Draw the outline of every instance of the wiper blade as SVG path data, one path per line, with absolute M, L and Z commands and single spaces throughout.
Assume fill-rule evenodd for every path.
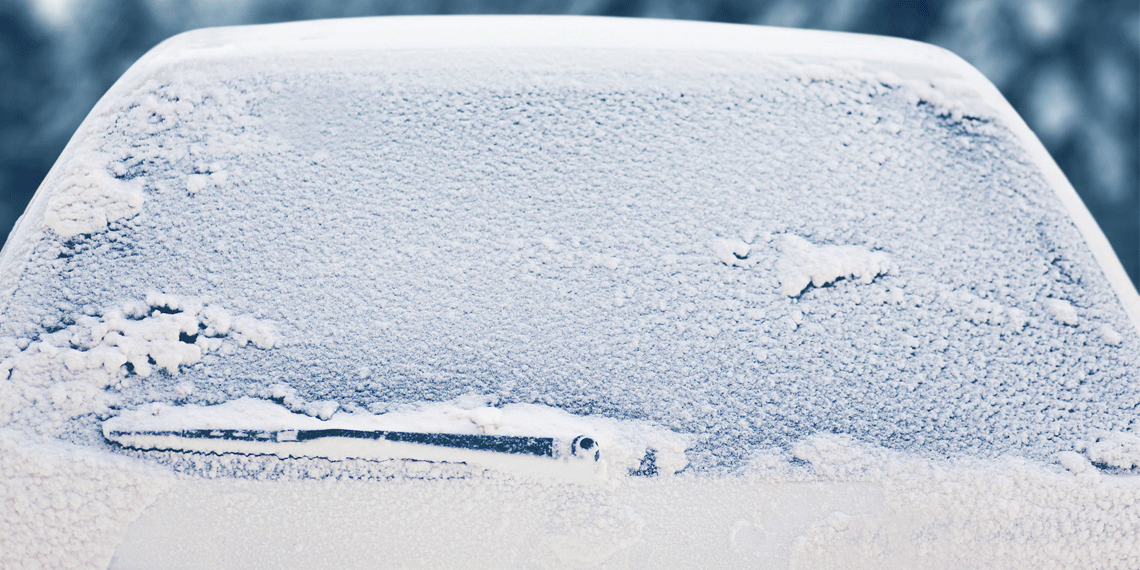
M 533 405 L 510 405 L 503 408 L 465 408 L 444 404 L 378 415 L 352 411 L 323 419 L 301 415 L 275 403 L 248 397 L 210 406 L 187 405 L 175 406 L 155 402 L 134 410 L 127 410 L 104 421 L 101 430 L 108 444 L 125 449 L 164 452 L 153 459 L 178 461 L 175 454 L 201 454 L 329 460 L 400 461 L 460 464 L 473 468 L 584 481 L 619 475 L 651 477 L 663 473 L 676 473 L 684 463 L 682 451 L 689 437 L 638 422 L 574 416 L 559 410 Z M 406 465 L 413 472 L 419 467 Z
M 222 429 L 199 429 L 195 430 L 108 430 L 105 434 L 106 438 L 114 442 L 130 446 L 128 439 L 140 436 L 263 442 L 300 442 L 331 438 L 343 438 L 399 442 L 451 448 L 546 457 L 556 457 L 556 438 L 468 434 L 434 433 L 397 431 L 339 429 L 314 429 L 269 431 Z M 571 447 L 571 454 L 576 455 L 593 450 L 591 455 L 597 455 L 597 445 L 592 438 L 580 436 Z
M 562 440 L 551 437 L 539 437 L 373 430 L 335 429 L 255 430 L 223 429 L 147 430 L 122 430 L 108 429 L 103 432 L 106 439 L 127 447 L 159 448 L 179 448 L 175 445 L 163 445 L 162 441 L 151 438 L 172 438 L 242 442 L 297 443 L 325 439 L 338 438 L 383 441 L 467 450 L 556 458 L 567 454 L 575 458 L 597 461 L 600 457 L 600 448 L 593 438 L 579 435 L 565 445 Z

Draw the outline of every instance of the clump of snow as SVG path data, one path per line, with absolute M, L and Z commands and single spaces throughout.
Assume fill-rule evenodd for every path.
M 8 430 L 0 430 L 0 518 L 0 568 L 107 568 L 128 527 L 170 482 L 170 477 L 157 469 L 138 461 L 106 454 L 92 449 L 57 443 L 34 443 Z
M 825 476 L 849 475 L 853 472 L 863 468 L 867 460 L 866 452 L 852 437 L 842 434 L 822 434 L 803 439 L 792 446 L 790 450 L 792 458 L 811 464 L 817 472 Z
M 337 402 L 329 400 L 319 400 L 309 403 L 305 410 L 306 414 L 324 420 L 329 420 L 335 413 L 340 405 Z
M 922 103 L 931 105 L 939 116 L 947 117 L 953 121 L 962 121 L 964 117 L 985 118 L 992 118 L 996 113 L 982 102 L 975 87 L 970 83 L 950 78 L 937 78 L 931 81 L 919 80 L 908 80 L 895 83 L 898 78 L 885 78 L 884 84 L 892 84 L 900 89 L 909 102 L 916 105 Z
M 221 187 L 228 179 L 228 172 L 222 169 L 221 165 L 215 163 L 208 166 L 202 166 L 197 169 L 203 173 L 187 175 L 186 180 L 186 189 L 189 194 L 196 194 L 212 187 Z
M 140 213 L 144 200 L 144 194 L 137 184 L 115 178 L 107 172 L 107 160 L 101 160 L 95 155 L 75 158 L 68 166 L 66 175 L 48 201 L 43 220 L 56 234 L 66 238 L 81 234 L 104 232 L 110 222 L 134 217 Z
M 137 304 L 109 311 L 100 322 L 94 323 L 88 330 L 91 348 L 86 351 L 71 349 L 64 357 L 65 363 L 74 373 L 86 368 L 103 369 L 109 378 L 115 376 L 121 366 L 130 363 L 134 373 L 143 378 L 149 377 L 156 366 L 170 374 L 177 374 L 180 367 L 195 364 L 200 360 L 206 340 L 200 345 L 182 340 L 185 336 L 196 336 L 199 331 L 198 307 L 171 307 L 164 299 L 148 298 L 146 304 Z M 164 307 L 177 313 L 162 312 L 156 307 Z
M 320 400 L 310 402 L 299 396 L 296 389 L 287 385 L 278 383 L 269 387 L 266 394 L 271 399 L 279 401 L 292 412 L 300 413 L 323 420 L 329 420 L 340 406 L 337 402 L 329 400 Z
M 751 245 L 740 240 L 717 239 L 713 241 L 711 246 L 714 253 L 720 261 L 726 265 L 735 266 L 747 264 L 747 258 L 751 249 Z
M 1123 340 L 1122 335 L 1110 326 L 1106 324 L 1100 326 L 1098 330 L 1104 343 L 1111 346 L 1118 346 L 1122 344 Z
M 1045 301 L 1045 306 L 1048 311 L 1058 323 L 1069 326 L 1077 326 L 1079 322 L 1077 311 L 1073 305 L 1066 300 L 1054 298 L 1050 298 Z
M 785 234 L 779 244 L 781 256 L 775 265 L 781 293 L 790 297 L 798 296 L 809 285 L 820 287 L 832 283 L 841 278 L 851 277 L 864 284 L 870 284 L 875 277 L 887 273 L 891 268 L 890 261 L 886 254 L 856 246 L 842 245 L 815 245 L 796 235 Z
M 1096 464 L 1122 469 L 1132 469 L 1140 466 L 1140 435 L 1124 432 L 1106 432 L 1096 435 L 1088 445 L 1085 452 L 1090 461 Z
M 232 327 L 228 334 L 234 339 L 238 347 L 245 347 L 248 342 L 261 349 L 271 349 L 280 345 L 282 339 L 272 323 L 261 321 L 247 315 L 241 315 L 231 319 Z
M 99 320 L 89 317 L 79 319 L 81 323 L 90 323 L 88 330 L 79 330 L 72 343 L 81 348 L 65 351 L 64 362 L 72 372 L 79 372 L 85 368 L 103 370 L 109 379 L 121 375 L 120 366 L 130 363 L 132 372 L 143 378 L 150 376 L 155 366 L 174 376 L 183 367 L 197 363 L 205 352 L 234 350 L 223 343 L 225 338 L 232 338 L 240 348 L 251 342 L 260 349 L 274 348 L 280 340 L 272 325 L 243 315 L 235 318 L 216 306 L 206 306 L 194 299 L 151 293 L 143 303 L 133 303 L 111 309 Z
M 603 267 L 611 270 L 615 270 L 618 268 L 620 261 L 617 257 L 598 254 L 593 257 L 591 265 L 597 267 Z
M 1058 463 L 1071 472 L 1077 474 L 1088 472 L 1092 469 L 1092 465 L 1086 457 L 1074 451 L 1065 451 L 1058 454 Z

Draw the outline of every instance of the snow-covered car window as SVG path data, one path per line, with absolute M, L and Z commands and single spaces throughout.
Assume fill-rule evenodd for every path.
M 700 438 L 689 453 L 691 471 L 736 471 L 757 448 L 781 446 L 816 432 L 842 433 L 894 449 L 989 455 L 1017 451 L 1042 457 L 1070 447 L 1093 427 L 1121 429 L 1134 419 L 1137 344 L 1121 308 L 1052 192 L 1002 125 L 954 105 L 953 97 L 854 69 L 714 53 L 588 52 L 549 49 L 515 53 L 449 51 L 337 56 L 336 65 L 315 65 L 310 57 L 243 58 L 162 70 L 113 101 L 55 182 L 40 236 L 7 304 L 2 325 L 15 387 L 41 377 L 55 412 L 5 397 L 10 421 L 91 440 L 99 415 L 157 400 L 211 405 L 243 397 L 292 397 L 293 407 L 383 411 L 477 394 L 502 404 L 535 402 L 576 414 L 651 421 Z
M 595 437 L 618 477 L 670 474 L 710 479 L 753 473 L 771 461 L 796 468 L 824 456 L 842 463 L 849 443 L 925 459 L 1016 457 L 1050 463 L 1060 454 L 1080 472 L 1090 461 L 1107 473 L 1133 473 L 1140 465 L 1137 419 L 1140 340 L 1126 300 L 1021 136 L 968 85 L 834 57 L 766 55 L 736 51 L 563 47 L 367 50 L 297 48 L 244 52 L 206 34 L 162 47 L 117 85 L 83 127 L 29 209 L 1 258 L 0 421 L 8 430 L 115 452 L 197 476 L 263 479 L 390 476 L 337 450 L 325 463 L 276 456 L 272 444 L 296 441 L 298 430 L 381 428 L 395 433 L 464 431 L 514 438 L 554 436 L 549 453 L 593 453 Z M 181 447 L 153 443 L 181 428 L 204 435 Z

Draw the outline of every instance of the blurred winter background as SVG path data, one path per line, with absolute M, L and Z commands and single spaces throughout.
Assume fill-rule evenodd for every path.
M 1138 101 L 1140 97 L 1140 4 L 1133 0 L 429 0 L 0 0 L 0 235 L 6 235 L 75 129 L 97 100 L 130 64 L 155 44 L 176 33 L 200 27 L 367 15 L 486 13 L 578 14 L 703 20 L 851 31 L 903 37 L 941 45 L 962 56 L 989 77 L 1026 119 L 1066 173 L 1113 244 L 1134 283 L 1140 283 L 1140 164 Z

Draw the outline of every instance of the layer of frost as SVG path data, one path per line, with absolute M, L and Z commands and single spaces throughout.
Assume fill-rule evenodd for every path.
M 816 430 L 847 432 L 912 450 L 983 453 L 1014 450 L 1052 457 L 1102 412 L 1105 428 L 1117 429 L 1131 402 L 1112 399 L 1136 354 L 1134 329 L 1120 319 L 1074 229 L 1000 122 L 946 107 L 952 100 L 871 66 L 706 54 L 579 53 L 570 61 L 553 53 L 500 51 L 486 58 L 461 54 L 383 53 L 337 60 L 339 72 L 316 82 L 305 56 L 268 67 L 249 59 L 166 73 L 116 92 L 77 145 L 76 155 L 101 157 L 90 168 L 146 190 L 146 215 L 101 233 L 39 236 L 0 321 L 12 382 L 0 385 L 0 405 L 25 427 L 81 435 L 90 415 L 159 399 L 205 404 L 288 389 L 279 399 L 295 411 L 326 419 L 339 410 L 453 398 L 470 390 L 499 394 L 506 403 L 540 403 L 579 413 L 646 419 L 704 437 L 693 448 L 693 464 L 705 473 L 732 468 L 756 445 L 783 444 Z M 273 352 L 236 351 L 241 340 L 268 345 L 267 334 L 239 326 L 231 333 L 204 308 L 195 338 L 188 317 L 168 313 L 109 320 L 106 338 L 94 347 L 68 341 L 101 308 L 154 290 L 183 290 L 278 322 L 291 341 Z M 1042 298 L 1068 298 L 1085 319 L 1121 332 L 1096 339 L 1097 327 L 1052 327 Z M 887 266 L 900 268 L 898 279 L 799 297 L 807 286 L 845 279 L 875 282 Z M 44 196 L 65 192 L 63 172 L 46 182 Z

